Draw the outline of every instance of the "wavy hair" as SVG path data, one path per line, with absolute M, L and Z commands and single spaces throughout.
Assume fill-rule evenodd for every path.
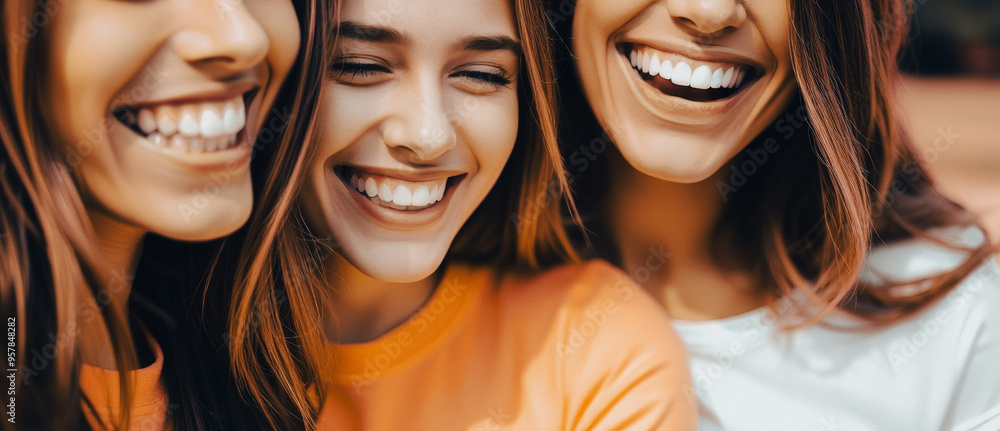
M 541 4 L 534 0 L 513 0 L 512 4 L 523 53 L 518 92 L 521 114 L 515 148 L 497 183 L 460 232 L 445 261 L 465 261 L 533 271 L 558 262 L 578 260 L 564 230 L 563 207 L 574 209 L 557 144 L 556 105 L 552 58 Z M 311 235 L 299 210 L 293 207 L 286 224 L 268 233 L 274 240 L 270 249 L 262 249 L 259 242 L 246 242 L 241 253 L 243 265 L 232 302 L 228 326 L 232 339 L 233 366 L 242 384 L 250 393 L 261 394 L 259 399 L 293 399 L 299 410 L 275 405 L 267 406 L 276 419 L 297 412 L 318 411 L 332 379 L 328 365 L 321 361 L 328 344 L 319 325 L 323 300 L 330 293 L 321 276 L 320 267 L 331 255 L 327 247 Z M 311 418 L 305 422 L 308 430 L 315 425 Z
M 906 39 L 911 2 L 907 0 L 870 0 L 838 1 L 790 0 L 790 53 L 800 95 L 775 122 L 730 162 L 737 167 L 780 139 L 783 146 L 736 191 L 728 194 L 712 235 L 711 251 L 718 266 L 750 271 L 762 293 L 777 291 L 785 297 L 797 292 L 822 308 L 818 313 L 810 313 L 804 323 L 816 322 L 833 309 L 841 309 L 873 323 L 891 323 L 912 315 L 943 296 L 994 252 L 989 240 L 969 250 L 968 258 L 953 270 L 927 279 L 875 286 L 860 284 L 858 279 L 872 247 L 913 237 L 933 239 L 932 228 L 977 225 L 974 216 L 939 192 L 905 131 L 899 114 L 894 107 L 898 57 Z M 580 189 L 606 191 L 607 166 L 598 159 L 598 167 L 580 181 Z M 571 98 L 580 87 L 568 64 L 563 96 Z M 574 125 L 593 120 L 592 113 L 577 110 L 572 113 Z M 589 216 L 599 216 L 605 211 L 595 204 L 582 202 L 583 212 Z M 795 128 L 777 122 L 789 115 L 803 119 L 803 127 Z M 618 257 L 612 244 L 602 244 L 608 248 L 601 253 L 615 261 Z M 591 225 L 602 237 L 612 237 L 601 222 Z M 560 25 L 559 33 L 569 35 L 569 26 Z

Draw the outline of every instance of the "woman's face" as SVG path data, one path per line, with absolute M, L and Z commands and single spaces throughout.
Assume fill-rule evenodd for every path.
M 640 172 L 665 180 L 684 183 L 702 181 L 717 171 L 769 125 L 790 102 L 797 89 L 792 75 L 789 45 L 790 20 L 787 0 L 578 0 L 573 25 L 573 46 L 582 83 L 593 110 L 627 161 Z
M 520 49 L 510 7 L 506 0 L 348 0 L 343 2 L 338 43 L 323 97 L 316 154 L 312 160 L 300 202 L 314 234 L 334 239 L 345 260 L 372 278 L 395 282 L 418 281 L 436 271 L 456 234 L 496 182 L 514 146 L 518 125 L 517 81 Z
M 295 60 L 300 42 L 298 22 L 290 0 L 180 0 L 162 1 L 68 0 L 53 13 L 47 31 L 48 66 L 43 87 L 45 119 L 69 168 L 73 171 L 89 212 L 147 231 L 182 240 L 205 240 L 229 234 L 246 222 L 253 204 L 249 166 L 255 136 L 275 136 L 278 124 L 261 124 L 282 82 Z

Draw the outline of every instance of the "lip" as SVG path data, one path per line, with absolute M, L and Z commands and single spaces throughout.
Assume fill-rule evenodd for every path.
M 226 171 L 233 175 L 248 168 L 252 152 L 248 133 L 246 128 L 238 132 L 236 144 L 224 150 L 212 152 L 198 153 L 175 152 L 165 148 L 159 148 L 152 145 L 146 139 L 124 125 L 116 122 L 116 127 L 120 131 L 112 131 L 112 134 L 125 133 L 129 134 L 129 138 L 135 141 L 128 144 L 140 147 L 157 161 L 172 167 L 177 170 L 185 171 L 197 174 L 205 174 L 215 172 Z
M 759 61 L 732 51 L 727 51 L 723 48 L 714 49 L 710 51 L 699 47 L 686 44 L 673 43 L 668 41 L 642 38 L 629 38 L 614 42 L 615 47 L 620 47 L 624 45 L 637 45 L 646 46 L 655 50 L 678 55 L 696 61 L 740 64 L 749 66 L 756 70 L 758 74 L 763 74 L 767 67 Z
M 376 174 L 395 178 L 406 181 L 425 181 L 448 178 L 447 188 L 441 201 L 434 205 L 421 210 L 403 211 L 377 205 L 356 191 L 347 181 L 341 171 L 344 165 L 333 167 L 331 174 L 340 185 L 340 193 L 345 193 L 354 201 L 357 208 L 378 224 L 387 229 L 401 231 L 413 231 L 426 229 L 435 225 L 443 219 L 449 206 L 451 198 L 464 186 L 466 177 L 464 172 L 437 170 L 423 172 L 381 168 L 356 166 L 351 165 L 350 168 Z
M 753 88 L 760 82 L 760 78 L 746 84 L 732 95 L 724 99 L 709 101 L 693 101 L 663 93 L 643 81 L 633 69 L 626 54 L 622 53 L 622 48 L 631 44 L 648 46 L 653 49 L 686 57 L 696 61 L 744 64 L 757 69 L 758 76 L 765 70 L 761 64 L 739 55 L 719 53 L 709 53 L 680 48 L 666 48 L 661 44 L 638 40 L 609 42 L 608 53 L 610 62 L 609 67 L 614 63 L 625 78 L 626 82 L 638 103 L 648 112 L 662 121 L 686 128 L 716 124 L 722 115 L 734 109 Z
M 245 79 L 224 83 L 211 83 L 202 88 L 192 88 L 186 91 L 161 97 L 156 97 L 139 101 L 130 101 L 130 103 L 120 103 L 112 106 L 109 113 L 124 107 L 135 109 L 144 107 L 162 105 L 174 105 L 204 102 L 215 102 L 227 100 L 242 95 L 247 106 L 250 106 L 250 102 L 261 88 L 262 82 L 256 79 Z

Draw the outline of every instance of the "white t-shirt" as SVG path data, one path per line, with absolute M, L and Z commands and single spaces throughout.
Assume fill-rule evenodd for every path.
M 821 324 L 790 332 L 782 330 L 791 301 L 780 300 L 776 312 L 760 309 L 726 319 L 702 322 L 675 321 L 675 326 L 689 351 L 694 388 L 689 393 L 700 401 L 699 430 L 808 431 L 967 430 L 1000 431 L 1000 271 L 993 259 L 980 267 L 939 302 L 910 319 L 882 329 L 838 330 Z M 913 239 L 874 249 L 862 277 L 877 283 L 881 280 L 912 280 L 955 267 L 966 255 L 927 240 Z M 937 233 L 961 244 L 980 244 L 984 237 L 978 229 L 944 229 Z M 859 324 L 841 311 L 825 318 L 823 323 Z

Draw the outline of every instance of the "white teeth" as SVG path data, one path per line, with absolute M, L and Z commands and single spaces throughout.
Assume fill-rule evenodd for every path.
M 393 199 L 392 192 L 386 184 L 382 184 L 379 188 L 378 196 L 382 201 L 387 202 L 392 202 Z
M 696 68 L 692 73 L 690 85 L 693 88 L 702 89 L 706 89 L 710 88 L 712 75 L 711 69 L 707 66 L 702 65 Z
M 376 204 L 399 210 L 414 210 L 423 209 L 442 200 L 447 184 L 447 178 L 423 182 L 413 182 L 385 177 L 379 181 L 360 172 L 351 176 L 349 180 L 351 187 L 367 197 Z
M 406 187 L 402 185 L 398 185 L 393 191 L 392 195 L 393 199 L 392 202 L 397 205 L 404 206 L 408 206 L 412 204 L 412 194 L 410 190 Z
M 132 121 L 146 135 L 146 139 L 154 146 L 168 147 L 173 150 L 198 153 L 224 150 L 236 144 L 238 134 L 245 126 L 246 120 L 245 105 L 241 95 L 224 102 L 211 102 L 182 105 L 163 105 L 138 109 L 137 116 Z
M 154 146 L 161 147 L 166 144 L 166 140 L 160 133 L 154 132 L 149 134 L 147 138 Z
M 176 151 L 183 151 L 188 149 L 189 147 L 187 140 L 179 134 L 175 134 L 170 138 L 169 143 L 170 148 Z
M 171 136 L 177 132 L 177 125 L 174 120 L 175 116 L 174 110 L 169 107 L 162 107 L 158 109 L 157 116 L 157 127 L 160 133 L 165 136 Z
M 227 103 L 225 107 L 222 121 L 224 133 L 231 134 L 238 132 L 244 125 L 239 121 L 239 115 L 237 112 L 237 108 L 231 103 Z M 242 106 L 238 109 L 243 110 Z
M 185 107 L 181 109 L 181 115 L 178 130 L 183 136 L 190 137 L 197 136 L 199 133 L 199 123 L 195 116 L 194 108 L 189 107 Z
M 424 206 L 430 203 L 430 192 L 426 186 L 419 186 L 413 194 L 412 199 L 412 206 Z
M 714 71 L 712 75 L 710 85 L 712 89 L 721 87 L 722 78 L 724 73 L 722 67 Z
M 679 61 L 674 67 L 671 82 L 676 85 L 683 86 L 689 86 L 691 81 L 691 77 L 692 71 L 690 65 L 683 61 Z
M 157 129 L 157 122 L 152 112 L 146 109 L 140 109 L 138 117 L 138 126 L 142 129 L 144 133 L 149 134 Z
M 660 70 L 660 61 L 658 55 L 654 53 L 651 57 L 650 62 L 648 73 L 654 76 L 658 75 Z
M 734 73 L 734 67 L 730 67 L 725 73 L 723 76 L 721 86 L 727 88 L 731 88 L 732 78 L 732 77 Z
M 219 115 L 212 107 L 204 107 L 202 113 L 200 123 L 200 134 L 204 137 L 209 138 L 213 138 L 222 134 L 224 132 L 222 119 Z
M 629 54 L 629 61 L 635 69 L 653 76 L 658 76 L 679 86 L 688 86 L 699 89 L 736 88 L 742 83 L 746 70 L 738 66 L 718 66 L 703 64 L 695 65 L 689 62 L 676 59 L 672 60 L 666 59 L 661 60 L 660 54 L 656 52 L 643 50 L 632 50 Z
M 670 60 L 664 60 L 661 65 L 659 73 L 660 77 L 664 79 L 669 80 L 672 78 L 673 66 Z

